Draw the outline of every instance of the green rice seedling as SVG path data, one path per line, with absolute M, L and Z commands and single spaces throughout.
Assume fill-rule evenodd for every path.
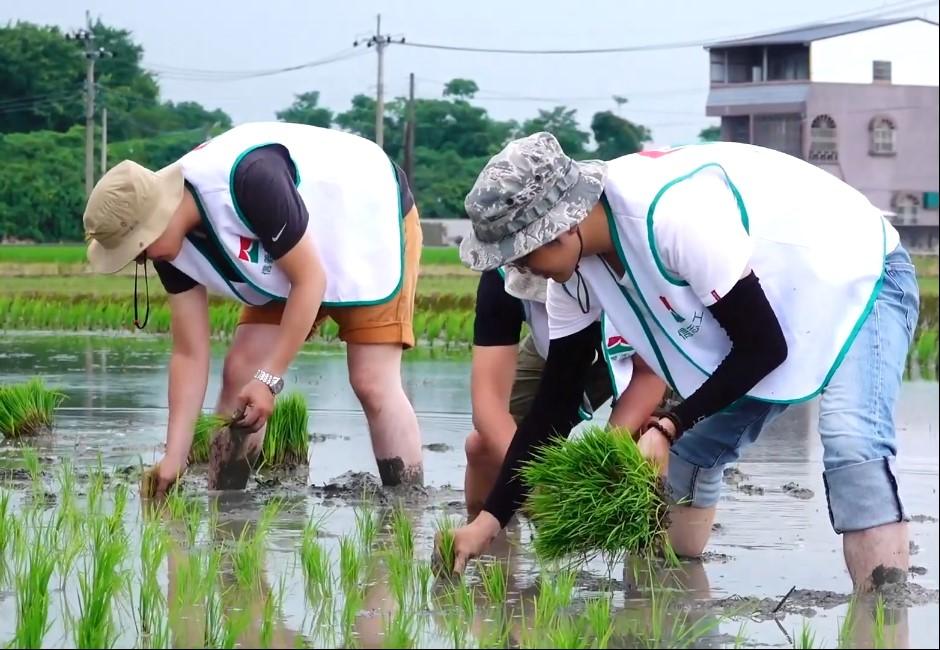
M 575 649 L 588 648 L 588 638 L 584 622 L 580 619 L 572 620 L 569 616 L 559 617 L 557 622 L 546 630 L 543 635 L 544 639 L 539 646 L 563 649 Z
M 41 494 L 42 490 L 42 472 L 38 454 L 35 448 L 31 447 L 24 447 L 22 453 L 23 462 L 28 474 L 29 474 L 34 494 Z
M 708 634 L 722 622 L 719 616 L 707 616 L 693 621 L 689 621 L 689 614 L 687 610 L 673 606 L 673 601 L 668 592 L 654 584 L 651 579 L 649 590 L 650 624 L 643 636 L 647 644 L 642 647 L 655 648 L 663 648 L 667 642 L 669 647 L 685 648 L 694 646 L 697 640 Z
M 347 648 L 354 647 L 355 643 L 355 639 L 353 635 L 353 631 L 356 618 L 363 605 L 364 600 L 361 591 L 357 589 L 352 589 L 345 593 L 343 606 L 341 616 L 340 626 L 342 635 L 343 647 Z
M 475 608 L 474 589 L 468 585 L 466 581 L 460 581 L 455 589 L 457 598 L 457 603 L 460 608 L 461 613 L 467 623 L 473 620 Z
M 99 456 L 97 465 L 91 471 L 89 477 L 89 485 L 86 504 L 87 516 L 92 517 L 101 513 L 101 506 L 105 485 L 105 477 L 103 468 L 101 462 L 101 457 Z
M 260 647 L 264 648 L 268 648 L 272 647 L 272 643 L 276 618 L 282 606 L 285 587 L 283 574 L 278 583 L 277 588 L 268 592 L 264 599 L 262 610 L 262 619 L 259 633 L 260 639 Z
M 815 641 L 816 641 L 815 634 L 809 621 L 804 618 L 802 622 L 802 626 L 798 634 L 794 634 L 794 647 L 802 650 L 816 648 Z
M 886 641 L 885 627 L 886 621 L 886 604 L 883 596 L 879 594 L 876 599 L 874 612 L 872 634 L 873 648 L 886 648 Z
M 397 553 L 402 557 L 410 561 L 414 556 L 414 547 L 415 547 L 413 526 L 410 518 L 401 503 L 392 512 L 391 527 Z
M 90 542 L 89 553 L 83 572 L 79 574 L 79 618 L 74 629 L 74 640 L 77 648 L 104 648 L 111 647 L 117 639 L 118 633 L 112 618 L 112 607 L 115 595 L 119 592 L 123 584 L 123 578 L 119 568 L 123 561 L 127 551 L 127 542 L 123 536 L 112 532 L 106 519 L 99 519 L 90 524 L 89 529 Z
M 837 641 L 839 648 L 848 648 L 852 646 L 853 642 L 853 633 L 856 621 L 858 604 L 857 597 L 853 596 L 848 604 L 845 616 L 840 622 Z
M 259 524 L 256 529 L 251 530 L 252 526 L 246 525 L 242 530 L 232 552 L 232 564 L 237 583 L 243 588 L 261 588 L 261 578 L 264 560 L 265 541 L 265 532 L 263 526 Z
M 278 398 L 268 422 L 261 453 L 262 462 L 268 467 L 281 467 L 307 464 L 309 439 L 307 402 L 300 392 L 292 392 Z
M 197 418 L 194 428 L 194 433 L 188 460 L 192 464 L 209 463 L 211 443 L 216 433 L 230 423 L 230 419 L 216 414 L 201 413 Z
M 496 605 L 502 605 L 505 601 L 507 593 L 508 579 L 506 569 L 501 561 L 496 560 L 492 562 L 478 565 L 480 577 L 486 595 L 491 604 Z
M 159 569 L 169 549 L 169 541 L 158 521 L 147 519 L 142 528 L 140 542 L 140 586 L 138 608 L 138 614 L 142 632 L 149 635 L 154 633 L 159 626 L 159 622 L 166 604 L 159 584 L 158 575 Z
M 416 646 L 417 639 L 416 620 L 414 613 L 401 608 L 396 611 L 394 615 L 386 614 L 384 618 L 383 633 L 383 648 L 412 648 Z
M 64 593 L 73 565 L 84 547 L 84 538 L 80 533 L 81 523 L 70 523 L 68 517 L 60 511 L 57 515 L 54 527 L 55 533 L 55 551 L 58 558 L 58 572 L 60 588 Z
M 393 551 L 386 554 L 386 563 L 388 571 L 388 584 L 395 600 L 401 610 L 406 607 L 409 590 L 411 583 L 411 561 L 398 553 Z
M 74 466 L 70 458 L 64 458 L 57 478 L 59 487 L 59 516 L 67 526 L 63 531 L 70 536 L 76 533 L 81 522 L 76 499 L 76 484 Z
M 744 648 L 747 641 L 746 630 L 746 622 L 742 622 L 739 628 L 738 632 L 735 637 L 733 646 L 735 649 Z
M 340 575 L 341 585 L 347 598 L 353 592 L 358 591 L 360 572 L 363 562 L 356 541 L 345 534 L 340 540 Z
M 10 510 L 10 493 L 4 490 L 0 490 L 0 587 L 6 583 L 9 567 L 7 560 L 8 551 L 11 543 L 15 543 L 15 537 L 16 531 L 15 524 L 15 520 Z
M 17 537 L 24 548 L 22 552 L 27 564 L 16 576 L 16 627 L 12 646 L 20 648 L 43 648 L 43 639 L 50 626 L 48 619 L 49 602 L 51 594 L 48 587 L 51 576 L 55 566 L 55 555 L 49 552 L 52 541 L 48 532 L 37 532 L 34 539 L 26 541 L 25 533 Z
M 598 648 L 607 648 L 613 633 L 613 628 L 611 616 L 611 601 L 609 597 L 598 597 L 587 602 L 583 615 L 587 627 L 594 636 L 594 645 Z
M 376 513 L 374 508 L 371 504 L 367 503 L 355 508 L 356 529 L 360 545 L 360 549 L 364 557 L 370 555 L 379 530 L 379 526 Z
M 525 464 L 521 472 L 523 480 L 532 490 L 524 508 L 535 528 L 535 549 L 540 558 L 553 561 L 571 555 L 585 557 L 602 552 L 610 561 L 627 553 L 641 556 L 669 549 L 666 533 L 667 506 L 658 470 L 643 457 L 628 432 L 594 427 L 578 438 L 570 440 L 556 440 L 537 451 L 533 460 Z
M 317 539 L 317 528 L 312 520 L 306 524 L 302 536 L 300 554 L 300 558 L 307 588 L 308 599 L 313 601 L 315 597 L 325 599 L 330 597 L 332 581 L 329 555 Z
M 423 610 L 428 608 L 430 601 L 430 591 L 433 580 L 433 569 L 430 562 L 418 562 L 415 572 L 416 585 L 418 600 L 418 607 Z
M 461 615 L 444 612 L 444 621 L 447 632 L 447 636 L 451 639 L 453 646 L 456 649 L 468 647 L 467 641 L 469 625 Z
M 435 560 L 439 563 L 439 570 L 445 575 L 453 575 L 455 556 L 455 539 L 454 534 L 455 528 L 455 524 L 452 518 L 445 515 L 438 518 L 435 524 L 436 530 L 437 547 L 438 555 L 435 556 Z
M 187 542 L 191 547 L 195 545 L 201 525 L 203 516 L 201 503 L 195 499 L 185 497 L 179 490 L 170 490 L 165 502 L 170 518 L 183 524 L 185 530 Z
M 47 388 L 41 379 L 35 378 L 24 383 L 5 386 L 0 386 L 0 434 L 9 439 L 35 435 L 51 428 L 54 420 L 54 412 L 66 396 L 58 391 Z

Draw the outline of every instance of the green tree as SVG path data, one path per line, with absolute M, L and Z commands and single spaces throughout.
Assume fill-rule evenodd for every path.
M 620 117 L 609 111 L 595 113 L 592 120 L 591 126 L 597 146 L 595 154 L 597 158 L 608 160 L 640 151 L 643 143 L 651 140 L 651 134 L 648 128 Z
M 705 142 L 713 142 L 720 141 L 721 137 L 721 130 L 720 126 L 714 125 L 702 129 L 698 135 L 700 141 Z
M 466 79 L 456 78 L 446 83 L 443 92 L 443 97 L 452 97 L 466 99 L 472 99 L 479 90 L 479 88 L 475 81 Z
M 85 63 L 80 44 L 66 39 L 64 34 L 56 27 L 40 26 L 25 22 L 0 27 L 0 133 L 19 132 L 43 129 L 62 131 L 77 123 L 83 115 L 83 87 Z
M 536 132 L 545 131 L 552 133 L 556 138 L 563 149 L 569 156 L 575 157 L 579 156 L 585 152 L 585 147 L 590 138 L 590 134 L 579 129 L 576 117 L 576 109 L 568 109 L 563 106 L 558 106 L 548 111 L 540 109 L 537 117 L 525 121 L 522 126 L 522 135 L 529 135 Z
M 286 109 L 276 112 L 277 120 L 327 128 L 331 127 L 333 120 L 333 112 L 329 109 L 319 105 L 320 91 L 310 91 L 296 95 L 293 103 Z

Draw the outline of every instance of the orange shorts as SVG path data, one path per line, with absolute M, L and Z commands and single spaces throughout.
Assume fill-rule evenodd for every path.
M 321 308 L 317 316 L 311 336 L 328 316 L 339 325 L 339 338 L 347 343 L 366 344 L 378 344 L 385 343 L 400 344 L 406 349 L 414 347 L 415 341 L 413 322 L 414 305 L 423 239 L 417 208 L 413 207 L 404 218 L 404 265 L 402 283 L 398 293 L 388 301 L 379 305 L 348 307 L 331 307 Z M 243 307 L 238 324 L 280 324 L 285 302 L 276 301 L 260 306 L 247 305 Z

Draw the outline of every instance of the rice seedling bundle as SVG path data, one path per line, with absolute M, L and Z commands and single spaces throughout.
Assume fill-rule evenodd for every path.
M 279 467 L 307 464 L 309 439 L 308 426 L 308 414 L 306 400 L 300 392 L 291 392 L 277 399 L 272 413 L 268 421 L 261 456 L 264 465 Z
M 655 467 L 646 461 L 627 432 L 594 427 L 577 439 L 555 440 L 536 451 L 534 459 L 524 465 L 520 475 L 531 491 L 524 508 L 535 528 L 534 544 L 537 553 L 543 560 L 554 560 L 569 556 L 587 557 L 600 553 L 611 559 L 628 554 L 646 555 L 662 550 L 669 553 L 666 531 L 667 506 L 660 477 Z
M 194 434 L 190 450 L 189 459 L 189 463 L 207 463 L 209 460 L 212 439 L 219 430 L 230 423 L 228 418 L 215 414 L 201 413 L 198 417 L 194 427 Z
M 50 428 L 54 420 L 54 411 L 66 397 L 63 393 L 47 388 L 41 379 L 35 378 L 23 383 L 0 387 L 0 433 L 7 438 L 18 438 L 37 434 Z

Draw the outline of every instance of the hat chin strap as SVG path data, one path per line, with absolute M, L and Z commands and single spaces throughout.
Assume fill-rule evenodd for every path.
M 139 330 L 144 330 L 149 319 L 150 306 L 149 293 L 149 284 L 146 258 L 142 263 L 138 261 L 135 265 L 134 300 L 134 326 Z M 145 292 L 146 298 L 146 309 L 143 322 L 139 321 L 138 292 L 138 273 L 141 265 L 144 265 Z
M 590 295 L 581 273 L 579 269 L 579 265 L 583 255 L 583 238 L 580 230 L 580 226 L 576 226 L 576 232 L 579 242 L 579 252 L 574 271 L 577 277 L 576 296 L 579 307 L 583 314 L 588 314 L 591 308 Z M 584 298 L 582 300 L 582 286 Z

